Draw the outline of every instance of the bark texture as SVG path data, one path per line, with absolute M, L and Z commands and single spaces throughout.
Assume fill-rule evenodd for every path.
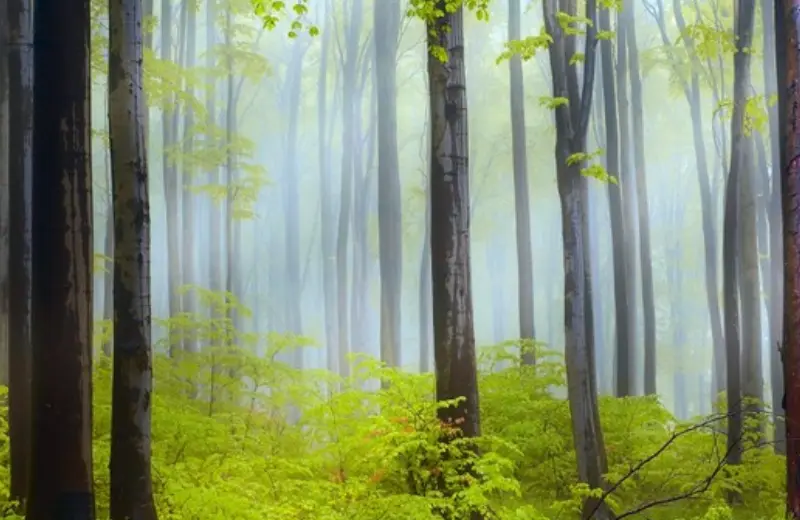
M 33 109 L 33 19 L 32 6 L 30 0 L 7 0 L 8 26 L 8 65 L 13 74 L 9 75 L 9 205 L 9 265 L 9 416 L 11 463 L 10 498 L 19 502 L 24 510 L 29 480 L 31 429 L 31 266 Z
M 34 29 L 37 36 L 34 60 L 34 152 L 32 252 L 33 395 L 32 456 L 27 518 L 31 520 L 51 520 L 55 518 L 90 520 L 95 516 L 91 451 L 92 389 L 91 379 L 93 311 L 92 304 L 92 195 L 90 117 L 90 0 L 62 0 L 57 2 L 36 2 L 34 14 Z
M 111 480 L 110 508 L 112 520 L 155 520 L 156 514 L 152 491 L 150 450 L 152 373 L 150 268 L 150 218 L 145 133 L 146 104 L 144 99 L 142 66 L 143 58 L 142 9 L 139 0 L 111 0 L 109 6 L 109 122 L 114 224 L 114 338 L 112 408 L 112 426 L 110 472 Z

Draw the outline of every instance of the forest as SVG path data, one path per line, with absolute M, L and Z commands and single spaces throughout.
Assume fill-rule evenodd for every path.
M 0 0 L 0 519 L 46 520 L 800 520 L 800 1 L 780 0 Z

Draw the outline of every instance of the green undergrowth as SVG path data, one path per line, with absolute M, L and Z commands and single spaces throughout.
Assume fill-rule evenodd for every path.
M 390 370 L 370 358 L 354 357 L 353 375 L 345 380 L 321 370 L 296 371 L 290 367 L 291 351 L 309 341 L 275 334 L 240 341 L 171 359 L 160 353 L 155 362 L 156 381 L 153 404 L 153 483 L 160 519 L 279 520 L 378 520 L 469 519 L 471 511 L 481 511 L 487 519 L 522 520 L 570 520 L 579 518 L 580 505 L 587 494 L 602 495 L 577 483 L 568 403 L 561 398 L 566 374 L 559 354 L 540 351 L 536 367 L 520 366 L 516 346 L 512 343 L 481 349 L 480 396 L 483 435 L 477 442 L 478 451 L 455 434 L 453 425 L 438 423 L 434 399 L 432 376 Z M 783 517 L 784 461 L 768 447 L 747 438 L 743 465 L 732 469 L 719 463 L 725 452 L 724 417 L 700 418 L 681 424 L 654 398 L 601 399 L 601 413 L 609 465 L 607 480 L 616 489 L 605 498 L 620 517 L 645 520 L 771 520 Z M 94 457 L 98 518 L 108 518 L 111 396 L 111 359 L 99 353 L 95 360 Z M 8 439 L 4 408 L 0 422 L 0 487 L 8 496 Z M 732 494 L 737 497 L 733 510 L 725 503 Z

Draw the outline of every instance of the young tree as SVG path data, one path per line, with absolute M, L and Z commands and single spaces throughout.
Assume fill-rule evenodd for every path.
M 380 36 L 374 38 L 378 130 L 378 203 L 379 251 L 381 295 L 380 322 L 380 348 L 381 360 L 391 366 L 399 365 L 400 361 L 402 270 L 402 214 L 401 191 L 397 145 L 397 92 L 396 88 L 397 50 L 401 17 L 401 8 L 399 0 L 376 0 L 374 6 L 374 32 Z
M 33 116 L 33 28 L 32 5 L 30 0 L 7 0 L 9 46 L 8 50 L 9 84 L 9 263 L 9 419 L 11 462 L 10 498 L 18 501 L 24 510 L 29 480 L 31 429 L 31 237 L 32 215 L 31 209 Z
M 90 161 L 90 0 L 61 0 L 56 2 L 37 2 L 34 9 L 34 31 L 48 37 L 37 41 L 34 57 L 34 121 L 32 210 L 33 214 L 32 249 L 33 412 L 31 474 L 27 518 L 33 520 L 64 518 L 91 520 L 95 515 L 91 451 L 92 405 L 91 365 L 93 313 L 92 300 L 92 179 Z
M 109 58 L 108 97 L 114 224 L 114 351 L 113 362 L 110 511 L 112 520 L 141 519 L 156 519 L 152 490 L 150 459 L 150 429 L 152 378 L 150 266 L 150 216 L 146 151 L 145 113 L 147 109 L 143 91 L 143 55 L 142 12 L 137 0 L 111 0 L 109 6 Z

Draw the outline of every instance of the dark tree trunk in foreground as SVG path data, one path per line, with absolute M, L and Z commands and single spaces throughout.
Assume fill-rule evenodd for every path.
M 446 14 L 428 28 L 435 33 L 428 40 L 428 72 L 430 88 L 431 153 L 430 160 L 431 254 L 434 345 L 437 400 L 448 400 L 463 397 L 458 405 L 440 409 L 439 416 L 442 421 L 455 423 L 468 438 L 480 435 L 476 358 L 470 273 L 470 233 L 467 104 L 464 47 L 463 9 L 459 7 L 455 12 Z M 445 65 L 430 49 L 435 45 L 442 47 L 449 59 Z M 451 30 L 442 30 L 445 25 Z
M 586 44 L 582 86 L 578 80 L 578 72 L 573 58 L 577 52 L 575 36 L 567 34 L 560 26 L 556 18 L 557 12 L 564 12 L 571 16 L 576 16 L 577 6 L 575 0 L 544 0 L 543 13 L 547 32 L 554 38 L 549 50 L 553 96 L 567 97 L 570 102 L 555 109 L 557 135 L 555 153 L 557 180 L 562 218 L 565 314 L 565 354 L 567 369 L 567 389 L 579 480 L 594 489 L 603 487 L 603 474 L 608 470 L 599 415 L 592 334 L 592 309 L 590 303 L 588 260 L 587 255 L 586 180 L 581 174 L 582 163 L 567 164 L 571 155 L 585 151 L 587 130 L 592 99 L 596 46 L 595 36 L 597 17 L 595 0 L 587 0 L 585 17 L 592 22 L 586 29 Z M 589 497 L 583 505 L 583 519 L 610 520 L 614 516 L 605 503 Z
M 10 498 L 19 502 L 23 512 L 29 483 L 31 420 L 31 239 L 32 213 L 31 209 L 33 124 L 33 20 L 30 0 L 8 0 L 9 70 L 14 71 L 9 77 L 9 252 L 9 417 L 11 462 Z
M 33 400 L 33 425 L 31 475 L 27 516 L 28 520 L 51 520 L 55 518 L 89 520 L 95 517 L 91 446 L 92 402 L 91 365 L 93 316 L 92 299 L 92 195 L 90 117 L 90 0 L 37 1 L 34 9 L 36 41 L 34 63 L 34 156 L 32 251 Z
M 515 54 L 509 59 L 511 127 L 513 164 L 518 284 L 518 295 L 520 338 L 524 340 L 533 340 L 535 336 L 534 302 L 533 287 L 533 263 L 531 237 L 530 206 L 528 184 L 525 119 L 524 86 L 522 70 L 522 60 L 520 54 Z M 521 36 L 521 26 L 520 0 L 509 0 L 509 40 L 519 40 Z M 535 351 L 525 351 L 522 355 L 523 363 L 532 365 L 535 361 Z
M 150 265 L 150 217 L 145 136 L 145 114 L 147 110 L 143 90 L 142 63 L 143 59 L 142 12 L 137 0 L 111 0 L 109 6 L 109 122 L 114 222 L 114 335 L 111 456 L 110 463 L 111 487 L 110 501 L 111 519 L 116 520 L 155 520 L 156 514 L 152 491 L 150 459 L 151 400 L 152 382 Z
M 380 319 L 380 346 L 381 360 L 391 366 L 398 365 L 400 361 L 402 272 L 402 208 L 397 141 L 397 99 L 396 90 L 397 46 L 401 17 L 401 9 L 399 0 L 376 0 L 374 10 L 375 31 L 382 36 L 374 38 L 375 52 L 378 128 L 378 206 L 381 298 Z
M 787 454 L 787 517 L 795 520 L 800 519 L 800 159 L 800 88 L 796 88 L 800 80 L 800 52 L 797 47 L 800 42 L 800 0 L 782 0 L 776 3 L 776 56 L 779 91 L 779 122 L 781 130 L 781 175 L 783 199 L 784 281 L 784 366 Z

